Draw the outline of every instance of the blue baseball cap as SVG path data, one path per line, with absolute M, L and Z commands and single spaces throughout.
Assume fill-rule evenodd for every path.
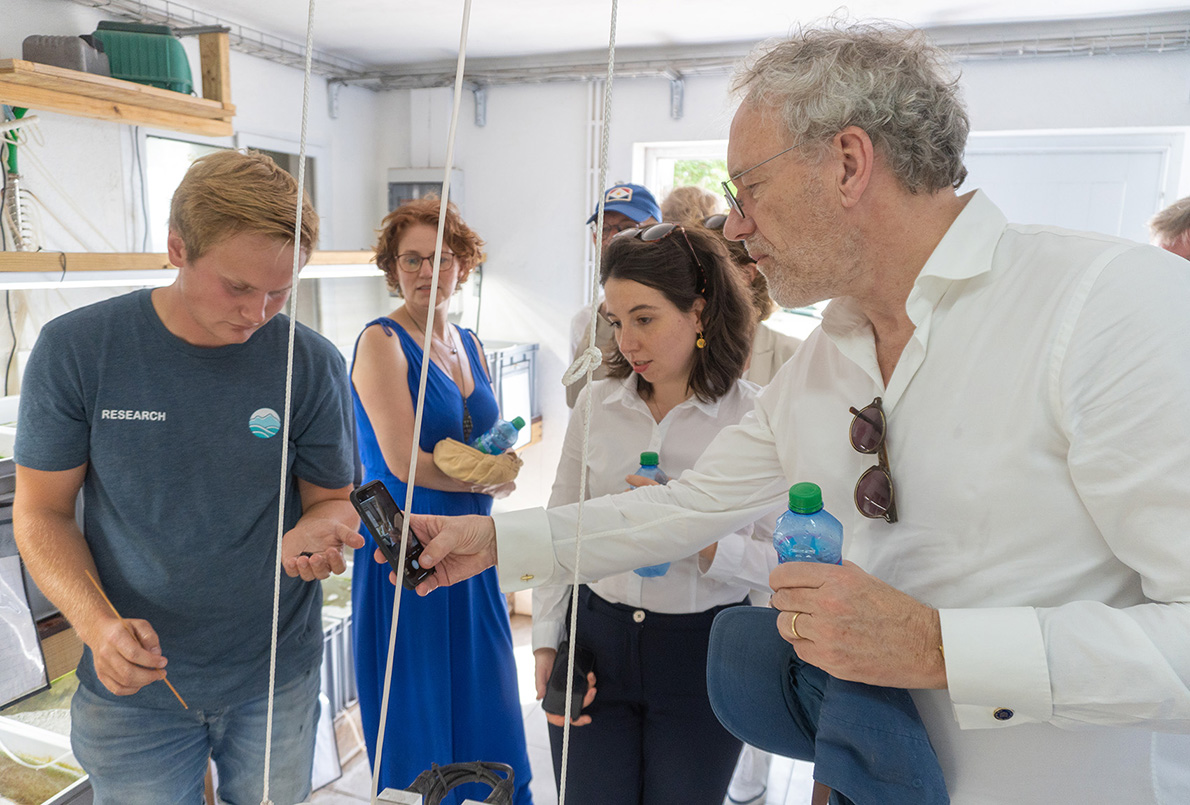
M 814 778 L 832 789 L 831 805 L 878 803 L 885 805 L 945 805 L 950 802 L 938 761 L 914 703 L 906 690 L 873 686 L 841 680 L 799 659 L 791 644 L 779 634 L 776 623 L 779 612 L 771 608 L 742 606 L 727 609 L 716 615 L 711 632 L 708 653 L 707 684 L 712 709 L 725 728 L 741 740 L 769 752 L 814 763 Z
M 658 222 L 662 221 L 662 214 L 659 206 L 651 192 L 643 186 L 632 184 L 620 184 L 607 189 L 603 196 L 605 210 L 623 214 L 638 223 L 650 218 Z M 594 223 L 598 216 L 598 205 L 586 223 Z

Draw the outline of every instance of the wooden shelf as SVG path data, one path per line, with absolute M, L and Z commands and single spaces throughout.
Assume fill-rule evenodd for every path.
M 16 59 L 0 60 L 0 102 L 14 106 L 211 136 L 228 136 L 233 133 L 232 120 L 236 109 L 230 102 L 230 81 L 227 67 L 228 57 L 225 33 L 202 34 L 200 45 L 204 99 L 133 82 Z
M 0 272 L 58 272 L 174 270 L 166 253 L 158 253 L 30 252 L 2 251 L 0 255 Z M 370 250 L 360 251 L 315 251 L 307 263 L 307 267 L 318 266 L 360 266 L 374 263 L 374 253 Z

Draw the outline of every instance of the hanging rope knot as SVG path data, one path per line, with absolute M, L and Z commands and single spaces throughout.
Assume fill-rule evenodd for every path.
M 590 346 L 579 354 L 567 371 L 563 374 L 562 383 L 567 387 L 577 382 L 596 369 L 602 364 L 604 357 L 602 350 L 596 346 Z

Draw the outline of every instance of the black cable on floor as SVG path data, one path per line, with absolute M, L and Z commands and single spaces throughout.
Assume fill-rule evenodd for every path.
M 491 787 L 491 794 L 483 802 L 498 805 L 512 805 L 514 789 L 514 770 L 509 766 L 504 764 L 478 761 L 466 763 L 456 763 L 443 766 L 433 764 L 430 770 L 422 772 L 406 790 L 423 795 L 424 805 L 439 805 L 448 792 L 461 785 L 469 783 L 479 783 Z

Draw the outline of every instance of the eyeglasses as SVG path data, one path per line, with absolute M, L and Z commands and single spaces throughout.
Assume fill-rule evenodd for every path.
M 770 157 L 756 164 L 751 167 L 732 176 L 726 181 L 721 183 L 724 191 L 724 197 L 731 209 L 735 212 L 742 218 L 746 217 L 737 199 L 729 185 L 742 176 L 758 168 L 784 154 L 802 145 L 802 143 L 798 143 L 785 149 Z
M 605 240 L 627 230 L 638 228 L 638 224 L 630 220 L 618 224 L 605 222 L 602 227 L 602 236 Z M 592 223 L 592 231 L 595 225 Z
M 705 295 L 707 288 L 707 282 L 705 270 L 688 236 L 684 227 L 674 223 L 660 223 L 644 227 L 639 227 L 622 230 L 616 234 L 615 238 L 626 237 L 639 239 L 645 242 L 656 242 L 664 239 L 675 231 L 680 231 L 693 258 L 699 270 L 699 286 L 696 292 L 700 295 Z
M 433 266 L 434 255 L 423 256 L 414 252 L 408 252 L 397 255 L 396 261 L 398 268 L 407 273 L 415 273 L 419 271 L 423 262 L 428 262 Z M 448 269 L 454 266 L 456 257 L 453 253 L 444 251 L 441 255 L 440 269 Z
M 890 523 L 897 522 L 894 488 L 889 465 L 886 446 L 887 421 L 883 411 L 881 398 L 877 396 L 870 405 L 861 410 L 849 409 L 854 416 L 849 432 L 850 443 L 856 451 L 866 454 L 878 454 L 878 464 L 867 469 L 857 481 L 854 492 L 854 502 L 860 513 L 868 518 L 883 519 Z

